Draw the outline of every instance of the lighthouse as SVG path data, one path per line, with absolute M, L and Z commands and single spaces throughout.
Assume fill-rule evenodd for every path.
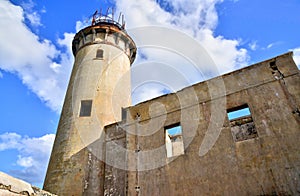
M 113 12 L 104 14 L 96 11 L 92 18 L 91 25 L 77 32 L 72 43 L 72 48 L 75 59 L 60 119 L 52 152 L 49 163 L 44 185 L 44 189 L 49 191 L 58 195 L 80 195 L 93 194 L 93 190 L 89 190 L 89 185 L 87 181 L 88 176 L 87 172 L 93 155 L 87 148 L 102 136 L 104 127 L 121 120 L 122 109 L 131 105 L 130 71 L 130 67 L 135 59 L 136 53 L 136 45 L 125 29 L 125 24 L 122 14 L 115 20 Z M 98 176 L 99 186 L 101 186 L 101 163 L 97 163 L 97 174 L 93 176 Z

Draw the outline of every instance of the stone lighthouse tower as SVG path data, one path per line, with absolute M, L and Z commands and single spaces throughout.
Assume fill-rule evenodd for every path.
M 103 165 L 101 158 L 101 144 L 95 147 L 94 142 L 101 141 L 104 126 L 121 120 L 121 112 L 122 108 L 130 106 L 131 102 L 130 73 L 130 67 L 134 60 L 136 55 L 136 45 L 126 32 L 124 28 L 125 24 L 123 20 L 123 16 L 117 21 L 112 17 L 95 12 L 91 25 L 79 31 L 75 36 L 72 43 L 73 52 L 75 60 L 61 115 L 44 185 L 44 189 L 49 191 L 58 195 L 101 195 L 101 192 L 103 184 L 101 180 L 103 173 L 101 169 Z

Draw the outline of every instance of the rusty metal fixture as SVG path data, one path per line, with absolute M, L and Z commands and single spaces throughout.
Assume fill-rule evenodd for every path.
M 92 25 L 85 28 L 79 31 L 75 36 L 72 43 L 72 47 L 73 55 L 76 56 L 77 52 L 82 48 L 87 45 L 94 44 L 106 44 L 115 46 L 124 51 L 129 58 L 131 63 L 132 64 L 135 59 L 136 55 L 136 45 L 132 39 L 127 33 L 125 29 L 125 25 L 124 18 L 122 24 L 115 20 L 111 17 L 100 14 L 96 18 L 97 11 L 93 16 Z M 120 40 L 124 43 L 122 47 L 119 43 Z M 108 37 L 113 37 L 113 39 L 108 39 Z

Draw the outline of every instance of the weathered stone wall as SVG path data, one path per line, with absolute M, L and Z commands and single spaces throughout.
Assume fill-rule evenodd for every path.
M 52 152 L 44 185 L 44 189 L 60 195 L 83 195 L 100 194 L 103 189 L 103 180 L 101 180 L 103 163 L 101 162 L 103 154 L 101 143 L 103 137 L 104 139 L 103 130 L 104 126 L 121 120 L 121 108 L 131 106 L 130 67 L 135 58 L 136 48 L 134 43 L 128 35 L 116 25 L 108 23 L 99 23 L 96 25 L 87 27 L 76 34 L 73 43 L 73 52 L 75 56 L 75 60 L 65 99 L 61 116 Z M 82 115 L 86 109 L 82 109 L 85 101 L 90 103 L 88 108 L 89 114 Z M 96 146 L 100 144 L 100 149 Z
M 300 148 L 299 144 L 300 134 L 300 74 L 292 58 L 291 52 L 280 56 L 210 80 L 193 85 L 176 93 L 163 96 L 137 105 L 129 108 L 126 121 L 123 126 L 127 131 L 126 139 L 127 153 L 127 177 L 117 169 L 110 167 L 106 167 L 105 187 L 107 192 L 117 190 L 119 195 L 252 195 L 300 195 Z M 165 127 L 177 123 L 181 123 L 185 151 L 183 155 L 167 158 L 165 146 Z M 229 122 L 226 110 L 248 104 L 252 119 L 245 119 L 240 122 Z M 235 140 L 232 131 L 236 125 L 246 135 L 245 129 L 255 131 L 256 136 Z M 114 142 L 124 146 L 124 136 L 120 137 L 115 137 Z M 113 126 L 106 129 L 111 133 L 118 130 L 117 126 Z M 107 148 L 106 156 L 115 151 Z M 121 194 L 120 189 L 127 190 Z M 118 182 L 122 181 L 120 188 Z M 111 158 L 117 157 L 110 154 Z M 111 176 L 118 181 L 112 180 Z
M 126 133 L 124 129 L 122 129 L 122 123 L 110 125 L 105 128 L 106 137 L 105 146 L 106 152 L 105 159 L 105 163 L 104 194 L 105 196 L 116 195 L 126 195 L 127 189 L 127 172 L 125 168 L 126 166 Z
M 69 133 L 75 140 L 68 139 L 69 135 L 63 134 L 55 141 L 61 145 L 55 145 L 54 150 L 61 158 L 56 160 L 56 156 L 50 157 L 55 164 L 50 164 L 48 169 L 55 178 L 48 179 L 46 187 L 63 190 L 60 195 L 296 195 L 300 194 L 300 149 L 299 145 L 300 133 L 300 76 L 299 71 L 292 58 L 292 52 L 277 57 L 216 78 L 193 85 L 178 92 L 156 98 L 126 109 L 126 118 L 121 122 L 106 126 L 99 138 L 67 159 L 63 154 L 67 147 L 72 150 L 71 146 L 77 143 L 75 131 Z M 182 128 L 182 135 L 184 146 L 184 154 L 168 158 L 165 143 L 165 128 L 175 124 L 180 124 Z M 228 120 L 227 111 L 247 104 L 252 115 L 233 120 Z M 62 115 L 72 119 L 72 110 L 64 110 Z M 61 126 L 68 126 L 60 122 Z

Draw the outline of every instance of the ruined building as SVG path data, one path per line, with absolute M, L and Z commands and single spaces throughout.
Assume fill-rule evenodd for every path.
M 83 29 L 75 35 L 73 42 L 73 50 L 75 61 L 67 92 L 45 181 L 44 189 L 58 195 L 230 195 L 300 195 L 300 76 L 299 71 L 292 58 L 292 53 L 288 53 L 215 78 L 192 85 L 177 92 L 169 94 L 132 106 L 130 95 L 130 67 L 135 58 L 136 52 L 135 43 L 126 32 L 123 25 L 107 17 L 95 17 L 92 25 Z

